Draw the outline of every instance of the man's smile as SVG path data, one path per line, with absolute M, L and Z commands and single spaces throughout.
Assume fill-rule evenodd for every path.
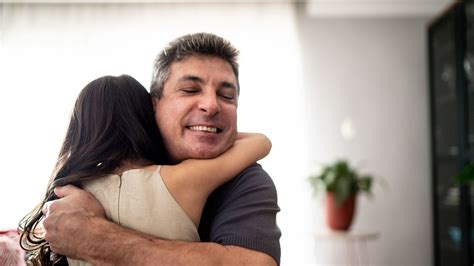
M 198 125 L 194 125 L 193 126 L 189 126 L 185 127 L 191 130 L 196 131 L 197 131 L 213 133 L 218 133 L 222 131 L 222 130 L 216 127 L 210 126 Z

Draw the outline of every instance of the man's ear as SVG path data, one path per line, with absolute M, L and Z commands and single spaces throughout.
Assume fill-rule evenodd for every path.
M 159 98 L 158 100 L 158 97 L 152 97 L 153 107 L 155 113 L 156 111 L 156 106 L 158 102 Z

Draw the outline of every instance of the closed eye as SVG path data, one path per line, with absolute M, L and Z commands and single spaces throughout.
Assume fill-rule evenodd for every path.
M 218 92 L 218 96 L 224 100 L 230 102 L 234 102 L 236 98 L 236 92 L 234 88 L 232 87 L 228 87 L 224 88 L 219 91 Z
M 222 94 L 224 95 L 219 95 L 226 100 L 234 100 L 235 99 L 234 95 L 230 95 Z
M 199 92 L 199 88 L 190 87 L 188 88 L 184 88 L 180 90 L 183 91 L 185 93 L 191 94 Z

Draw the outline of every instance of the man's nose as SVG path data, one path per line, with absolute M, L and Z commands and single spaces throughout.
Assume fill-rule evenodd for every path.
M 218 102 L 217 95 L 212 95 L 208 94 L 206 95 L 202 95 L 202 96 L 199 102 L 199 109 L 204 112 L 205 112 L 210 116 L 212 116 L 220 112 L 221 108 Z

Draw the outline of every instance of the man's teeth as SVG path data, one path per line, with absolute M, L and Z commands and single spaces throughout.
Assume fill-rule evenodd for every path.
M 190 126 L 189 128 L 192 130 L 199 131 L 203 131 L 208 132 L 215 133 L 217 132 L 217 128 L 213 127 L 203 126 Z

